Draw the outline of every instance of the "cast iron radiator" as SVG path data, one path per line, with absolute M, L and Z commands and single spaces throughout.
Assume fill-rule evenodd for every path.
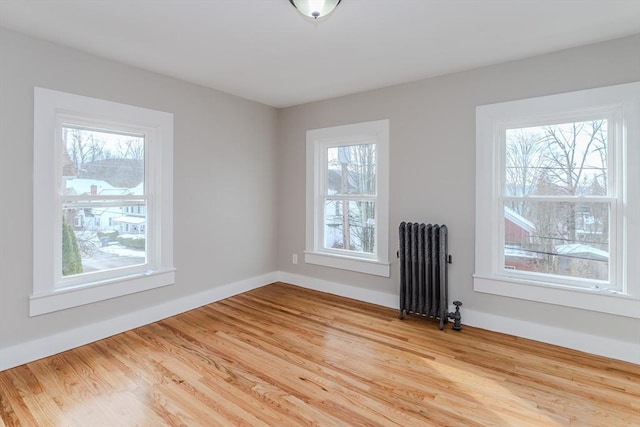
M 439 328 L 443 329 L 444 325 L 448 320 L 448 285 L 447 264 L 451 261 L 447 251 L 447 225 L 408 223 L 402 222 L 399 227 L 399 248 L 398 255 L 400 263 L 400 319 L 404 318 L 405 313 L 425 316 L 439 319 Z

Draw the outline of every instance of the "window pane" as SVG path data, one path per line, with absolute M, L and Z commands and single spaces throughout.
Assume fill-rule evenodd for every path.
M 131 134 L 90 129 L 69 125 L 62 125 L 62 138 L 64 146 L 62 163 L 62 175 L 65 182 L 63 186 L 63 194 L 74 195 L 101 195 L 144 194 L 144 136 Z
M 336 147 L 328 148 L 327 157 L 328 161 L 326 178 L 328 195 L 343 194 L 351 194 L 376 195 L 376 153 L 375 144 L 363 144 L 357 145 Z
M 530 195 L 553 196 L 598 196 L 607 195 L 607 157 L 608 153 L 606 119 L 583 122 L 579 122 L 506 130 L 505 165 L 505 196 L 526 196 Z
M 63 209 L 62 256 L 62 276 L 68 276 L 144 264 L 146 260 L 146 206 L 142 204 L 128 206 L 110 207 L 92 207 L 88 208 L 68 207 Z
M 375 203 L 372 201 L 355 201 L 327 200 L 325 203 L 324 248 L 340 249 L 366 253 L 374 253 L 375 245 Z
M 527 271 L 579 278 L 609 281 L 609 219 L 610 215 L 608 203 L 562 202 L 543 202 L 526 200 L 528 201 L 507 202 L 504 207 L 505 235 L 504 247 L 505 255 L 505 269 Z

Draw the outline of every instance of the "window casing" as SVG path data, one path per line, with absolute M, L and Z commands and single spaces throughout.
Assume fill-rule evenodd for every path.
M 638 265 L 640 228 L 638 222 L 640 199 L 637 187 L 640 156 L 640 83 L 622 85 L 477 107 L 476 186 L 476 269 L 473 286 L 476 291 L 638 317 L 637 300 L 640 296 Z
M 33 294 L 30 299 L 30 315 L 37 315 L 167 285 L 174 282 L 173 252 L 172 183 L 173 117 L 168 113 L 35 87 L 34 98 L 34 274 Z
M 390 270 L 388 259 L 388 120 L 377 121 L 307 131 L 307 240 L 304 262 L 388 277 Z

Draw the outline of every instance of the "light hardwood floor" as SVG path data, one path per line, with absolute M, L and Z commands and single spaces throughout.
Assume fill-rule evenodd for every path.
M 640 425 L 640 366 L 469 327 L 458 333 L 448 328 L 439 332 L 436 322 L 410 316 L 401 321 L 393 310 L 279 283 L 243 294 L 113 337 L 0 373 L 0 425 L 12 426 L 224 426 L 228 425 L 267 426 L 317 425 L 322 426 L 615 426 Z

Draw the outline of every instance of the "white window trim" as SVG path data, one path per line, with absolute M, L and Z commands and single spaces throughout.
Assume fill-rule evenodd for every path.
M 390 277 L 389 248 L 389 215 L 388 211 L 389 195 L 389 119 L 311 130 L 307 131 L 306 142 L 307 157 L 306 168 L 307 173 L 306 186 L 306 239 L 305 262 L 312 264 L 386 277 Z M 322 174 L 319 169 L 324 166 L 322 160 L 324 156 L 323 150 L 330 146 L 338 146 L 372 139 L 376 139 L 376 192 L 376 254 L 343 254 L 338 251 L 323 250 L 322 224 L 321 223 L 323 206 L 320 202 L 320 195 L 323 188 Z
M 626 84 L 489 105 L 479 106 L 476 111 L 476 222 L 474 290 L 480 292 L 607 313 L 640 319 L 640 267 L 638 261 L 640 254 L 640 186 L 635 183 L 640 182 L 640 99 L 640 82 Z M 537 117 L 541 119 L 600 109 L 610 109 L 617 106 L 621 112 L 623 124 L 621 150 L 627 154 L 622 163 L 623 171 L 616 171 L 627 178 L 622 180 L 625 215 L 618 227 L 626 236 L 624 248 L 619 238 L 615 243 L 618 254 L 623 260 L 623 268 L 615 279 L 624 282 L 618 285 L 622 292 L 571 287 L 519 277 L 499 268 L 500 239 L 504 221 L 499 216 L 500 185 L 501 159 L 500 139 L 496 136 L 505 123 L 512 123 Z
M 169 113 L 36 87 L 34 91 L 34 146 L 33 277 L 33 292 L 30 298 L 30 317 L 173 284 L 175 280 L 175 269 L 173 265 L 173 115 Z M 55 248 L 59 235 L 56 231 L 61 222 L 57 217 L 58 207 L 59 180 L 56 160 L 60 150 L 55 148 L 57 122 L 59 114 L 70 114 L 105 121 L 129 124 L 136 127 L 150 129 L 153 133 L 153 147 L 145 153 L 147 165 L 152 167 L 144 189 L 154 201 L 156 221 L 149 224 L 156 238 L 151 253 L 155 253 L 155 259 L 146 266 L 146 270 L 132 273 L 124 268 L 122 276 L 64 286 L 56 282 L 57 261 Z

